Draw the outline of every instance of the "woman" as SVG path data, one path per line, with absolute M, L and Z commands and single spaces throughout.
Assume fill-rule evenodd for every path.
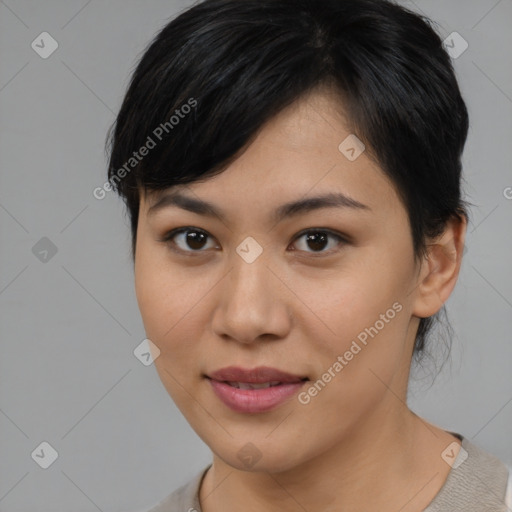
M 448 432 L 415 415 L 405 404 L 411 359 L 422 355 L 429 330 L 455 286 L 461 264 L 468 214 L 461 196 L 461 157 L 468 129 L 468 116 L 448 54 L 427 20 L 391 2 L 375 0 L 205 0 L 183 12 L 155 37 L 136 69 L 110 137 L 109 180 L 126 202 L 131 222 L 137 300 L 159 377 L 188 422 L 213 452 L 213 462 L 188 483 L 159 503 L 151 512 L 196 510 L 211 512 L 292 510 L 413 511 L 469 510 L 504 511 L 509 473 L 505 465 L 458 433 Z

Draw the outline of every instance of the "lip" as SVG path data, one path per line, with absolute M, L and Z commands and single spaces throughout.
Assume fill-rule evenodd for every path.
M 304 385 L 308 378 L 295 375 L 271 367 L 259 367 L 252 369 L 246 369 L 238 367 L 228 367 L 213 372 L 206 376 L 211 385 L 214 392 L 223 403 L 234 411 L 244 413 L 262 413 L 276 408 L 292 396 Z M 272 381 L 280 381 L 279 385 L 258 389 L 241 389 L 231 386 L 227 382 L 263 383 Z
M 262 366 L 251 369 L 247 369 L 235 366 L 229 366 L 210 373 L 207 376 L 212 379 L 218 381 L 242 382 L 253 383 L 263 383 L 273 381 L 279 381 L 285 383 L 297 383 L 308 378 L 305 376 L 295 375 L 270 367 Z

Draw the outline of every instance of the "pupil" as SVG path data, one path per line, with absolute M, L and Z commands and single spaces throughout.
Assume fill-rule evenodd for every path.
M 311 248 L 315 250 L 319 250 L 323 249 L 326 245 L 328 237 L 325 233 L 316 233 L 312 235 L 310 233 L 307 237 L 307 242 Z M 313 246 L 311 244 L 312 242 Z
M 204 241 L 205 237 L 204 233 L 192 232 L 188 231 L 186 239 L 187 243 L 191 248 L 195 249 L 199 249 L 204 245 Z
M 310 248 L 316 251 L 320 251 L 326 246 L 328 239 L 325 233 L 316 233 L 312 234 L 307 234 L 307 242 Z M 194 232 L 188 231 L 186 237 L 187 243 L 191 248 L 195 249 L 199 249 L 203 247 L 206 237 L 204 233 Z

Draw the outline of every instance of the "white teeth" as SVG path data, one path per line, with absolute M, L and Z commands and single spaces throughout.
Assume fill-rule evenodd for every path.
M 233 382 L 228 382 L 229 385 L 236 388 L 243 389 L 262 389 L 281 384 L 280 383 L 280 381 L 270 381 L 272 382 L 262 383 L 255 383 Z

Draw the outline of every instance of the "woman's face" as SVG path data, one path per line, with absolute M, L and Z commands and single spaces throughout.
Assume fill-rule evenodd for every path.
M 363 151 L 360 156 L 352 138 L 340 145 L 350 134 L 329 95 L 316 92 L 273 118 L 243 154 L 222 173 L 205 181 L 142 197 L 137 235 L 135 266 L 136 293 L 147 336 L 161 352 L 154 362 L 163 384 L 192 427 L 218 457 L 235 468 L 259 471 L 284 471 L 341 445 L 357 431 L 376 432 L 390 417 L 402 415 L 415 330 L 419 320 L 415 315 L 419 270 L 414 262 L 412 240 L 407 214 L 392 184 Z M 230 365 L 250 370 L 264 365 L 309 381 L 280 385 L 274 390 L 245 390 L 214 382 L 206 376 Z M 167 199 L 148 211 L 170 192 L 179 192 L 191 200 L 208 202 L 221 216 L 210 215 L 207 208 L 194 212 Z M 330 195 L 340 196 L 328 206 L 313 201 L 308 208 L 295 207 L 284 210 L 282 205 Z M 170 231 L 186 227 L 189 233 L 178 233 L 164 241 Z M 275 395 L 286 397 L 275 403 Z

